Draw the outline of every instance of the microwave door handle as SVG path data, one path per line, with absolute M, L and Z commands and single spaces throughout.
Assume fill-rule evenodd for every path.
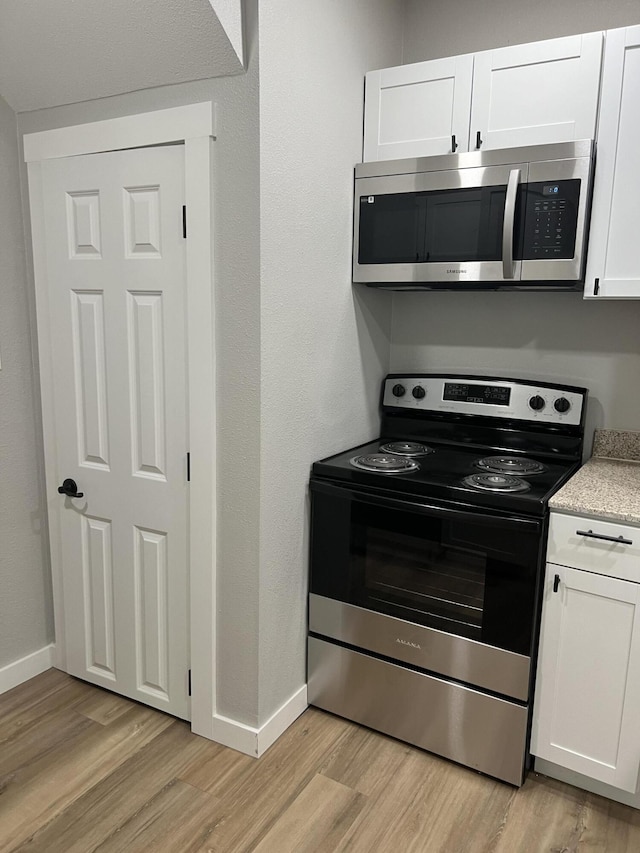
M 503 269 L 503 279 L 514 279 L 514 260 L 513 256 L 515 217 L 515 211 L 518 187 L 520 180 L 520 169 L 514 169 L 510 171 L 507 187 L 503 225 L 503 242 L 502 247 Z

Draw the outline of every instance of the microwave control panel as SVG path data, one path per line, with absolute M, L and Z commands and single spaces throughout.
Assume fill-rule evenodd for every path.
M 523 252 L 522 256 L 524 260 L 570 259 L 574 257 L 575 249 L 581 180 L 576 178 L 554 181 L 533 182 L 526 185 L 524 219 Z

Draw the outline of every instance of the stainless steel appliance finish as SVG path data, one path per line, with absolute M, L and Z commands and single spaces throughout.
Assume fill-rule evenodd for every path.
M 314 633 L 437 673 L 526 702 L 529 696 L 530 664 L 529 657 L 420 625 L 311 593 L 309 600 L 309 630 Z
M 573 142 L 360 164 L 355 169 L 353 281 L 392 289 L 411 290 L 434 286 L 473 290 L 477 286 L 509 288 L 563 286 L 573 290 L 583 281 L 594 164 L 594 144 L 590 139 Z M 361 220 L 361 211 L 372 212 L 377 202 L 411 196 L 417 201 L 431 194 L 443 197 L 440 210 L 446 211 L 448 226 L 433 230 L 422 213 L 413 213 L 411 205 L 402 210 L 390 208 L 372 226 Z M 407 247 L 407 224 L 412 216 L 410 229 L 417 228 L 429 245 L 399 260 L 392 251 L 375 258 L 362 255 L 365 244 L 381 245 L 383 240 L 397 241 L 388 245 Z M 495 196 L 490 204 L 496 215 L 489 217 L 485 212 L 469 215 L 473 206 L 482 202 L 470 200 L 469 191 L 482 190 Z M 483 252 L 475 244 L 481 227 L 489 228 L 485 237 L 492 250 Z M 459 201 L 459 217 L 453 191 L 467 191 Z M 572 249 L 571 257 L 559 249 L 565 239 Z M 573 198 L 574 188 L 565 190 L 573 181 L 578 187 L 578 195 Z M 460 237 L 468 228 L 468 240 Z
M 515 785 L 521 784 L 525 757 L 523 746 L 527 736 L 528 712 L 525 706 L 485 694 L 471 688 L 399 666 L 310 636 L 308 698 L 312 704 Z
M 583 418 L 584 395 L 573 390 L 554 384 L 525 381 L 516 382 L 493 378 L 488 386 L 487 380 L 477 377 L 431 376 L 406 374 L 386 377 L 383 387 L 383 406 L 393 409 L 404 409 L 426 414 L 498 416 L 505 418 L 544 424 L 579 426 Z M 498 407 L 495 403 L 496 389 L 504 389 L 505 398 Z M 492 393 L 487 393 L 487 388 L 492 389 Z
M 387 375 L 382 385 L 380 438 L 314 463 L 311 478 L 311 564 L 309 614 L 309 702 L 518 785 L 528 761 L 528 735 L 548 513 L 548 499 L 581 464 L 587 389 L 550 383 L 472 375 L 404 373 Z M 397 447 L 413 452 L 422 445 L 434 450 L 425 456 L 396 456 L 417 468 L 387 477 L 384 471 L 353 466 L 354 458 L 388 457 L 380 448 Z M 482 471 L 477 464 L 497 461 L 507 472 Z M 522 477 L 511 476 L 522 467 Z

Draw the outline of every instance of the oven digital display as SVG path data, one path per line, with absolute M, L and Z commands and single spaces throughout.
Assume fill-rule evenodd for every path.
M 465 384 L 457 383 L 444 383 L 443 401 L 450 401 L 469 402 L 493 405 L 508 406 L 510 402 L 511 389 L 507 387 L 502 387 L 486 385 Z

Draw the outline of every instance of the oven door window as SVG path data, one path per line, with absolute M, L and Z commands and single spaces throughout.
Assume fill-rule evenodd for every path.
M 532 529 L 495 518 L 470 513 L 446 515 L 401 510 L 354 502 L 351 516 L 351 603 L 461 636 L 525 654 L 530 652 L 540 540 L 536 523 L 532 523 Z
M 460 511 L 383 498 L 329 486 L 312 486 L 311 592 L 526 655 L 531 649 L 542 542 L 541 521 L 503 517 L 472 511 Z

